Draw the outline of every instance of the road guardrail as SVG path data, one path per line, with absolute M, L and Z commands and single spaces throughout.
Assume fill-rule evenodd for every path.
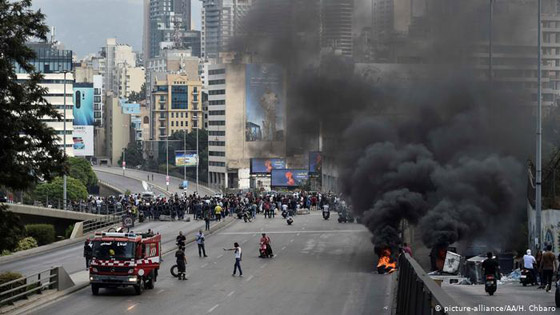
M 436 315 L 451 314 L 446 311 L 446 307 L 458 305 L 433 279 L 428 276 L 418 263 L 409 255 L 404 253 L 399 256 L 398 263 L 397 311 L 396 309 L 396 315 Z M 454 311 L 453 314 L 461 314 Z

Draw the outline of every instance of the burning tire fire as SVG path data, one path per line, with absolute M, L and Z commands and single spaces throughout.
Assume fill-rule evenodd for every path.
M 383 274 L 387 273 L 389 274 L 397 270 L 397 266 L 396 261 L 392 259 L 391 255 L 391 251 L 388 249 L 386 249 L 382 251 L 378 261 L 377 268 L 377 270 L 379 274 Z

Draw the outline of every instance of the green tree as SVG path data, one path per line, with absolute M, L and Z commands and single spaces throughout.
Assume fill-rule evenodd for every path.
M 126 163 L 127 167 L 134 167 L 138 165 L 144 165 L 145 160 L 144 160 L 143 156 L 142 145 L 138 142 L 130 142 L 125 150 L 126 154 L 125 159 L 126 157 Z M 118 161 L 118 165 L 122 165 L 123 155 L 122 153 L 121 156 Z
M 0 183 L 9 190 L 24 190 L 30 187 L 39 179 L 50 180 L 55 173 L 64 173 L 64 157 L 56 143 L 58 137 L 53 129 L 47 126 L 40 118 L 49 117 L 60 120 L 61 116 L 52 105 L 50 105 L 44 97 L 48 90 L 38 85 L 43 76 L 36 72 L 31 62 L 36 53 L 25 44 L 31 39 L 40 39 L 45 40 L 48 29 L 44 22 L 45 16 L 39 11 L 31 10 L 31 0 L 0 0 L 0 129 L 2 152 L 0 156 Z M 14 249 L 23 230 L 19 218 L 14 214 L 7 211 L 6 205 L 0 205 L 0 250 Z M 22 82 L 17 81 L 16 65 L 29 74 L 29 79 Z
M 35 190 L 35 194 L 38 199 L 44 202 L 48 200 L 53 203 L 58 202 L 62 202 L 63 198 L 63 177 L 57 177 L 51 182 L 40 183 Z M 79 180 L 72 177 L 67 177 L 67 195 L 69 201 L 76 201 L 80 200 L 87 199 L 88 195 L 87 190 L 84 184 Z
M 68 158 L 69 168 L 69 176 L 79 180 L 87 187 L 91 187 L 97 185 L 98 180 L 96 175 L 92 167 L 90 162 L 82 158 L 72 157 Z
M 136 92 L 134 91 L 129 94 L 128 101 L 131 102 L 139 102 L 146 99 L 146 85 L 144 82 L 141 87 L 141 88 L 140 92 Z

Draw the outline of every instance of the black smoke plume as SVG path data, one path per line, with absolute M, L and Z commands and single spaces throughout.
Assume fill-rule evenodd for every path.
M 371 231 L 375 246 L 396 248 L 400 243 L 402 221 L 419 226 L 423 242 L 429 247 L 492 237 L 497 246 L 507 246 L 525 204 L 525 184 L 524 162 L 531 154 L 533 132 L 530 95 L 525 91 L 498 84 L 491 86 L 475 60 L 488 29 L 486 14 L 488 1 L 468 1 L 438 0 L 436 5 L 426 7 L 425 17 L 409 32 L 426 34 L 412 39 L 403 47 L 415 53 L 415 65 L 384 66 L 354 64 L 350 58 L 326 52 L 320 41 L 321 19 L 319 1 L 283 0 L 257 1 L 243 25 L 244 33 L 233 40 L 232 45 L 239 56 L 250 56 L 251 62 L 266 62 L 280 64 L 286 69 L 288 86 L 288 152 L 304 154 L 316 140 L 320 131 L 324 141 L 324 157 L 335 162 L 342 194 L 350 201 L 354 212 Z M 505 43 L 519 36 L 520 23 L 500 28 L 507 30 L 495 36 Z M 516 21 L 525 21 L 532 13 L 522 8 L 515 10 L 496 10 L 500 12 L 515 12 Z M 413 29 L 422 26 L 423 33 Z M 395 41 L 403 40 L 395 34 Z

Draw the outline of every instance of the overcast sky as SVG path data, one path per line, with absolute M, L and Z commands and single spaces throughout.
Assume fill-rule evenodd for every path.
M 105 43 L 106 38 L 116 37 L 118 42 L 130 44 L 135 51 L 141 52 L 142 48 L 143 18 L 143 0 L 33 0 L 34 9 L 41 9 L 46 15 L 46 21 L 47 25 L 56 27 L 56 38 L 64 44 L 66 48 L 74 51 L 80 58 L 91 53 L 96 53 Z M 195 24 L 195 29 L 200 29 L 200 23 L 201 5 L 199 0 L 192 0 L 193 20 Z

